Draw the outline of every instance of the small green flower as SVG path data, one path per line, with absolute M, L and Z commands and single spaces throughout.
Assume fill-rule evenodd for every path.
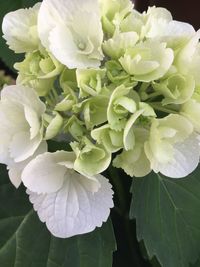
M 91 134 L 92 138 L 97 141 L 98 144 L 101 144 L 105 146 L 106 150 L 112 153 L 116 152 L 122 148 L 123 148 L 123 131 L 116 131 L 110 128 L 109 124 L 107 124 L 95 129 L 91 132 Z
M 127 119 L 128 115 L 135 112 L 137 110 L 137 106 L 135 101 L 134 98 L 134 93 L 131 92 L 132 88 L 128 87 L 127 89 L 124 85 L 121 85 L 114 90 L 110 98 L 109 105 L 108 103 L 107 116 L 108 122 L 111 128 L 117 131 L 118 131 L 122 130 L 125 126 Z
M 114 38 L 109 39 L 103 43 L 103 50 L 106 55 L 113 59 L 117 59 L 124 55 L 124 54 L 128 48 L 134 47 L 134 46 L 137 42 L 139 38 L 136 32 L 125 32 L 123 33 L 115 33 L 113 37 Z
M 189 75 L 182 75 L 178 73 L 171 76 L 164 80 L 162 80 L 158 83 L 155 83 L 152 85 L 155 90 L 162 93 L 163 94 L 165 98 L 161 101 L 163 105 L 174 104 L 181 104 L 185 102 L 191 98 L 194 92 L 195 86 L 195 82 L 193 77 Z
M 134 131 L 135 139 L 135 143 L 134 147 L 130 150 L 128 150 L 128 151 L 124 149 L 122 153 L 117 156 L 116 157 L 113 161 L 113 166 L 118 168 L 122 168 L 126 173 L 132 177 L 134 176 L 138 177 L 142 177 L 146 175 L 151 172 L 150 163 L 144 151 L 144 143 L 148 138 L 149 133 L 146 129 L 140 128 L 135 128 Z
M 117 26 L 118 28 L 120 24 L 123 19 L 131 12 L 133 8 L 133 4 L 128 0 L 99 0 L 100 5 L 101 9 L 102 23 L 104 32 L 110 36 L 112 37 Z
M 76 142 L 74 142 L 70 144 L 72 148 L 76 155 L 76 159 L 74 163 L 74 169 L 79 172 L 83 174 L 91 176 L 103 172 L 109 165 L 111 161 L 111 154 L 101 145 L 94 145 L 90 140 L 85 137 L 84 137 L 80 143 Z
M 105 65 L 106 67 L 108 80 L 109 79 L 114 85 L 119 86 L 123 84 L 127 87 L 134 87 L 138 84 L 137 83 L 133 78 L 133 77 L 128 74 L 122 67 L 120 63 L 114 60 L 109 60 L 111 61 L 107 61 Z
M 155 40 L 148 40 L 144 42 L 137 44 L 132 48 L 127 49 L 125 55 L 119 59 L 122 66 L 127 73 L 133 76 L 136 81 L 148 82 L 156 80 L 164 76 L 169 69 L 172 64 L 174 57 L 173 50 L 166 47 L 166 43 L 161 43 Z
M 80 97 L 95 96 L 101 93 L 103 89 L 105 76 L 106 74 L 106 70 L 104 69 L 89 69 L 83 70 L 77 69 L 76 74 L 78 86 L 80 90 L 80 94 L 79 92 Z
M 33 88 L 35 89 L 39 96 L 45 96 L 52 88 L 57 76 L 61 73 L 63 67 L 54 57 L 43 50 L 44 51 L 36 51 L 32 53 L 27 53 L 25 57 L 24 61 L 23 61 L 19 63 L 15 63 L 14 67 L 18 70 L 18 74 L 17 83 L 28 85 Z
M 70 133 L 73 138 L 78 141 L 80 141 L 82 138 L 87 132 L 86 128 L 84 126 L 84 122 L 80 120 L 74 115 L 70 117 L 72 118 L 67 119 L 65 124 L 63 128 L 64 133 Z
M 52 115 L 49 115 L 45 113 L 43 116 L 43 123 L 45 127 L 46 125 L 46 130 L 44 138 L 45 140 L 49 140 L 53 138 L 60 133 L 61 130 L 63 125 L 63 118 L 59 113 L 54 111 Z
M 84 121 L 87 129 L 91 129 L 90 130 L 94 128 L 94 126 L 97 126 L 107 121 L 107 108 L 109 99 L 107 96 L 97 95 L 99 96 L 92 97 L 85 100 L 78 104 L 73 107 L 75 113 L 79 113 L 82 112 L 83 114 Z

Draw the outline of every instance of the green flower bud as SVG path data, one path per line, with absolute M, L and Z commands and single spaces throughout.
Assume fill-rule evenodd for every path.
M 40 52 L 41 51 L 37 51 L 35 52 L 26 54 L 24 61 L 15 64 L 14 67 L 18 70 L 19 74 L 17 79 L 17 83 L 23 84 L 31 87 L 36 90 L 39 96 L 44 96 L 48 94 L 48 92 L 52 89 L 54 82 L 56 78 L 61 72 L 63 67 L 62 66 L 53 56 L 44 51 Z
M 128 74 L 133 75 L 134 79 L 138 81 L 148 82 L 156 80 L 164 76 L 169 69 L 172 64 L 174 57 L 173 50 L 169 48 L 166 48 L 166 44 L 153 40 L 149 40 L 142 43 L 136 44 L 135 47 L 127 49 L 125 55 L 119 59 L 121 64 L 124 69 Z
M 105 125 L 100 127 L 93 130 L 91 133 L 92 138 L 97 141 L 98 144 L 103 144 L 107 151 L 108 151 L 111 153 L 112 153 L 116 152 L 122 148 L 123 148 L 123 131 L 116 131 L 110 128 L 111 127 L 107 124 Z
M 163 105 L 174 104 L 181 104 L 185 102 L 191 98 L 193 94 L 195 87 L 195 82 L 193 77 L 188 75 L 174 74 L 165 80 L 158 83 L 153 83 L 152 85 L 155 90 L 162 93 L 165 98 L 161 101 Z
M 74 139 L 78 141 L 82 139 L 82 138 L 86 133 L 87 132 L 85 126 L 84 128 L 84 123 L 78 119 L 74 114 L 72 117 L 68 119 L 64 127 L 63 126 L 63 131 L 66 133 L 70 133 Z
M 107 76 L 110 81 L 117 86 L 124 85 L 127 87 L 134 87 L 138 84 L 137 83 L 133 78 L 134 77 L 130 76 L 127 72 L 125 72 L 121 65 L 117 61 L 113 60 L 109 61 L 107 61 L 105 65 L 106 65 L 107 72 Z
M 144 16 L 144 15 L 133 9 L 129 15 L 121 22 L 120 26 L 120 30 L 123 32 L 136 32 L 140 39 L 143 39 L 145 35 L 146 31 Z
M 85 136 L 80 143 L 75 142 L 71 143 L 71 146 L 76 155 L 76 159 L 74 163 L 74 169 L 79 172 L 86 175 L 92 176 L 100 173 L 107 169 L 111 161 L 111 154 L 101 145 L 95 145 L 88 140 Z
M 43 115 L 43 121 L 44 125 L 49 125 L 46 128 L 45 136 L 44 137 L 45 140 L 48 140 L 53 138 L 60 133 L 61 130 L 63 125 L 63 119 L 61 115 L 57 112 L 53 112 L 53 116 L 46 114 Z
M 78 104 L 74 106 L 74 112 L 77 113 L 82 111 L 86 127 L 88 128 L 86 129 L 93 129 L 94 126 L 97 126 L 107 121 L 107 111 L 108 101 L 109 101 L 108 97 L 99 95 L 91 98 L 89 98 Z
M 89 69 L 83 70 L 77 69 L 76 74 L 78 86 L 80 90 L 80 94 L 79 92 L 80 97 L 84 97 L 91 96 L 89 95 L 95 96 L 101 93 L 102 90 L 104 85 L 104 81 L 106 73 L 106 70 L 104 69 Z
M 59 82 L 62 89 L 67 89 L 69 88 L 73 90 L 73 91 L 77 91 L 78 93 L 78 88 L 76 76 L 76 70 L 74 69 L 69 69 L 65 68 L 62 72 L 60 76 Z
M 149 133 L 146 129 L 142 128 L 135 128 L 134 131 L 135 140 L 135 144 L 133 148 L 132 149 L 127 151 L 125 150 L 113 160 L 113 166 L 118 168 L 122 168 L 126 173 L 132 177 L 134 176 L 138 177 L 142 177 L 146 175 L 151 172 L 150 163 L 144 151 L 144 144 L 147 139 L 148 139 Z
M 117 59 L 124 55 L 124 54 L 126 51 L 126 49 L 133 47 L 137 42 L 139 38 L 136 32 L 126 32 L 124 33 L 116 33 L 113 38 L 112 38 L 108 40 L 103 43 L 103 49 L 104 53 L 113 59 Z
M 127 116 L 131 113 L 134 113 L 137 109 L 136 103 L 134 99 L 130 97 L 135 95 L 131 95 L 132 91 L 131 93 L 132 88 L 127 88 L 123 85 L 121 85 L 114 90 L 110 98 L 107 111 L 107 117 L 109 124 L 111 128 L 117 131 L 119 131 L 124 128 L 127 120 Z
M 133 7 L 133 4 L 128 0 L 100 0 L 100 6 L 101 10 L 102 22 L 104 32 L 111 36 L 113 35 L 116 28 L 116 27 L 120 25 L 121 21 L 125 18 L 128 13 L 132 11 Z

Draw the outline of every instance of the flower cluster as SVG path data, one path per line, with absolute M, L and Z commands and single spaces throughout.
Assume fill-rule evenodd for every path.
M 68 237 L 79 234 L 89 232 L 106 221 L 113 206 L 111 185 L 105 177 L 100 174 L 112 164 L 114 167 L 121 168 L 130 176 L 143 177 L 152 171 L 161 173 L 169 177 L 176 178 L 185 177 L 198 166 L 200 154 L 199 138 L 200 130 L 200 46 L 199 42 L 200 32 L 196 32 L 191 25 L 173 20 L 170 12 L 163 8 L 152 7 L 142 14 L 133 9 L 133 4 L 128 0 L 44 0 L 32 8 L 19 10 L 7 14 L 4 18 L 2 28 L 8 46 L 17 53 L 25 53 L 25 59 L 14 66 L 18 72 L 17 85 L 5 87 L 1 92 L 0 113 L 1 120 L 0 129 L 0 162 L 8 166 L 10 180 L 17 188 L 22 181 L 41 220 L 45 223 L 53 235 L 60 237 Z M 66 143 L 66 151 L 48 152 L 47 141 L 52 139 Z

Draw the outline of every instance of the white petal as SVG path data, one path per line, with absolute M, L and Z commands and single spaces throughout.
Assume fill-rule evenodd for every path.
M 30 190 L 39 194 L 42 193 L 51 193 L 55 192 L 61 188 L 63 184 L 65 173 L 66 175 L 67 169 L 65 166 L 57 164 L 59 162 L 63 162 L 65 159 L 65 155 L 68 152 L 58 151 L 54 153 L 45 153 L 38 156 L 29 163 L 25 168 L 22 174 L 22 180 L 25 186 Z
M 73 175 L 66 178 L 62 188 L 55 193 L 49 194 L 37 194 L 27 190 L 27 192 L 30 196 L 29 198 L 38 214 L 41 221 L 46 223 L 47 227 L 52 234 L 57 237 L 64 238 L 70 237 L 75 235 L 87 233 L 93 231 L 97 227 L 101 227 L 102 223 L 107 220 L 111 209 L 113 206 L 113 202 L 112 198 L 113 192 L 107 179 L 100 175 L 96 176 L 101 186 L 98 192 L 94 193 L 88 191 L 84 183 L 84 177 L 83 176 L 78 179 L 74 179 Z
M 54 28 L 58 25 L 67 25 L 73 18 L 74 13 L 75 13 L 79 10 L 98 14 L 99 12 L 99 8 L 98 1 L 96 0 L 72 0 L 74 1 L 68 0 L 43 0 L 38 16 L 38 27 L 39 35 L 43 45 L 47 48 L 49 49 L 49 34 L 53 28 Z
M 39 118 L 36 112 L 30 107 L 25 105 L 24 107 L 24 111 L 25 117 L 28 123 L 29 123 L 30 129 L 30 138 L 32 139 L 39 133 L 41 125 L 40 124 Z
M 24 114 L 24 110 L 22 105 L 18 105 L 15 103 L 6 99 L 7 100 L 1 101 L 0 106 L 0 122 L 1 120 L 0 127 L 0 133 L 5 132 L 9 135 L 11 136 L 17 132 L 20 131 L 25 131 L 29 128 L 27 123 L 26 122 Z
M 10 155 L 15 161 L 16 162 L 24 161 L 25 160 L 29 157 L 32 156 L 38 147 L 42 140 L 42 136 L 40 134 L 31 140 L 30 137 L 30 133 L 28 132 L 17 132 L 13 137 L 9 147 L 10 151 Z
M 69 67 L 70 68 L 74 68 L 74 64 L 77 62 L 74 63 L 73 60 L 76 56 L 78 48 L 76 46 L 74 40 L 73 42 L 73 37 L 71 33 L 66 26 L 60 26 L 59 27 L 55 27 L 51 32 L 49 36 L 50 44 L 50 48 L 49 48 L 53 55 L 63 64 Z
M 0 130 L 1 131 L 0 134 L 0 163 L 4 164 L 8 164 L 10 160 L 10 157 L 8 148 L 10 143 L 11 137 L 9 134 L 9 133 Z
M 45 105 L 44 104 L 39 98 L 34 89 L 25 86 L 19 85 L 13 85 L 4 87 L 1 93 L 1 101 L 3 101 L 7 100 L 12 101 L 31 107 L 39 114 L 40 114 L 44 113 L 45 109 Z
M 195 34 L 195 31 L 192 25 L 188 23 L 178 21 L 172 20 L 174 21 L 170 21 L 167 27 L 165 32 L 162 34 L 165 36 L 191 36 Z
M 70 31 L 64 26 L 59 26 L 54 28 L 51 32 L 49 37 L 50 43 L 50 48 L 49 48 L 51 52 L 61 63 L 65 65 L 69 68 L 71 69 L 76 68 L 84 69 L 88 67 L 95 68 L 99 67 L 100 63 L 100 61 L 95 59 L 91 59 L 88 55 L 80 54 L 77 46 L 74 41 L 74 39 Z
M 8 173 L 11 183 L 17 188 L 20 186 L 21 182 L 21 170 L 17 168 L 11 167 L 13 168 L 9 169 Z
M 37 3 L 33 8 L 25 9 L 20 9 L 13 12 L 8 13 L 4 18 L 3 20 L 2 29 L 4 36 L 3 36 L 6 40 L 9 47 L 17 53 L 21 53 L 35 51 L 38 47 L 39 42 L 36 25 L 37 27 L 37 16 L 40 5 L 40 3 Z
M 42 154 L 46 152 L 47 150 L 47 144 L 44 140 L 40 145 L 36 151 L 33 156 L 24 161 L 20 162 L 17 163 L 13 161 L 12 163 L 10 160 L 8 167 L 7 167 L 9 170 L 8 175 L 9 173 L 9 177 L 13 185 L 17 188 L 18 188 L 21 183 L 21 175 L 23 170 L 28 163 L 35 157 L 40 154 Z
M 200 148 L 199 141 L 196 135 L 192 135 L 192 136 L 188 138 L 182 143 L 178 143 L 175 145 L 174 162 L 169 164 L 161 165 L 159 167 L 159 171 L 166 176 L 174 178 L 181 178 L 186 176 L 193 172 L 195 170 L 199 163 L 200 153 Z

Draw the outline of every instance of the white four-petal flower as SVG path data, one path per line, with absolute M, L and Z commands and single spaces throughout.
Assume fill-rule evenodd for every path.
M 70 68 L 80 68 L 84 69 L 90 67 L 98 67 L 103 57 L 101 46 L 103 39 L 103 33 L 101 23 L 101 19 L 98 0 L 83 0 L 85 1 L 77 0 L 56 0 L 58 1 L 50 0 L 44 0 L 39 11 L 38 20 L 38 26 L 39 36 L 43 45 L 63 64 Z
M 30 200 L 33 204 L 34 208 L 37 212 L 41 221 L 45 223 L 52 234 L 57 237 L 64 238 L 93 231 L 96 227 L 100 227 L 108 218 L 110 210 L 113 206 L 113 202 L 112 198 L 113 192 L 110 184 L 106 178 L 101 175 L 96 175 L 92 177 L 88 176 L 89 177 L 84 176 L 73 169 L 73 165 L 75 158 L 75 154 L 72 152 L 58 151 L 54 153 L 45 153 L 38 156 L 27 165 L 23 171 L 22 176 L 22 180 L 24 184 L 28 189 L 27 192 L 30 196 Z
M 17 162 L 21 162 L 27 159 L 35 153 L 39 146 L 42 141 L 42 127 L 41 118 L 45 111 L 45 107 L 44 103 L 40 100 L 36 93 L 33 89 L 19 85 L 15 85 L 11 86 L 8 86 L 3 89 L 1 93 L 0 110 L 0 118 L 1 122 L 0 127 L 0 163 L 10 165 L 13 161 Z

